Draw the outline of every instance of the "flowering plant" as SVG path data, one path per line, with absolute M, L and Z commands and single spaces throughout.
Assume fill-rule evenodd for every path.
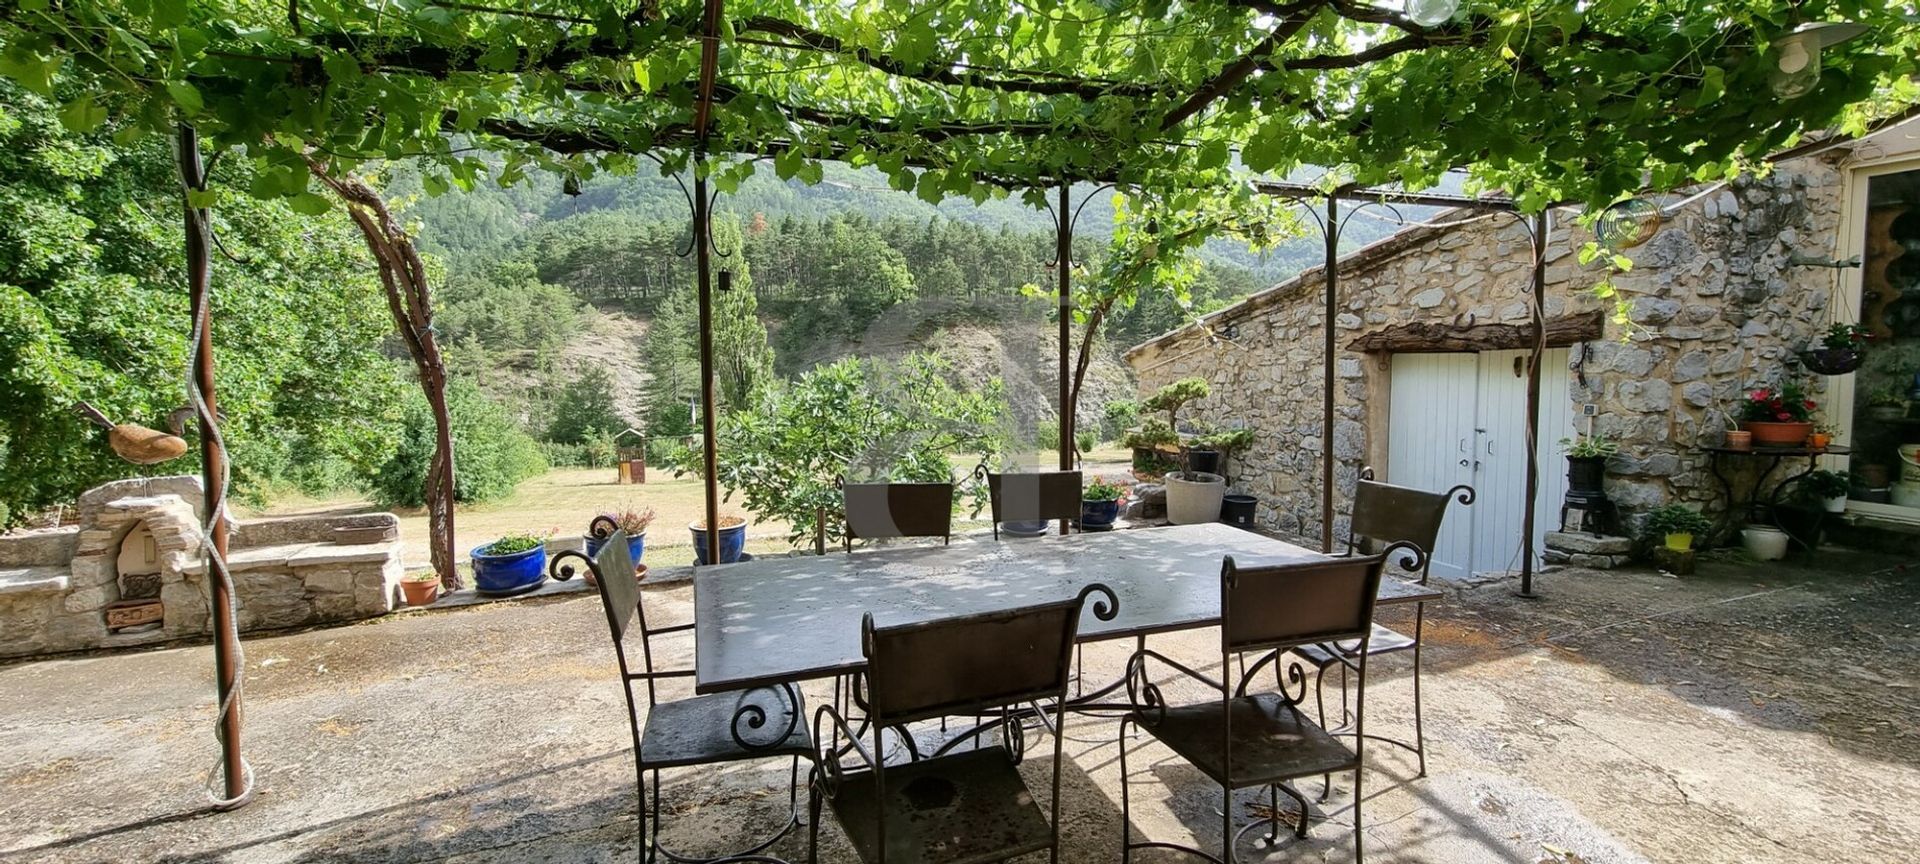
M 1741 411 L 1741 420 L 1767 422 L 1808 422 L 1818 404 L 1808 397 L 1798 384 L 1789 383 L 1777 388 L 1761 388 L 1749 393 Z
M 1858 324 L 1834 323 L 1822 338 L 1822 344 L 1825 349 L 1832 350 L 1859 349 L 1864 348 L 1869 339 L 1873 338 L 1871 332 Z

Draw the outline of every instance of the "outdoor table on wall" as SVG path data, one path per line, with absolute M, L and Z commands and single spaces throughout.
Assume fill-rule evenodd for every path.
M 695 576 L 696 691 L 702 694 L 765 687 L 856 672 L 864 667 L 860 636 L 862 615 L 871 612 L 880 626 L 1009 608 L 1073 597 L 1083 586 L 1098 582 L 1112 588 L 1118 599 L 1117 615 L 1100 621 L 1090 609 L 1083 616 L 1078 641 L 1090 642 L 1207 627 L 1219 624 L 1221 559 L 1231 554 L 1239 564 L 1324 561 L 1324 554 L 1217 523 L 999 542 L 961 542 L 946 546 L 881 549 L 853 555 L 798 556 L 700 568 Z M 1390 577 L 1382 579 L 1378 600 L 1382 605 L 1440 600 L 1439 590 Z
M 1727 504 L 1717 536 L 1722 536 L 1732 529 L 1732 519 L 1741 506 L 1751 507 L 1758 503 L 1767 478 L 1785 460 L 1803 457 L 1807 460 L 1805 468 L 1775 484 L 1765 503 L 1771 511 L 1778 506 L 1782 493 L 1817 469 L 1820 456 L 1848 456 L 1851 451 L 1847 446 L 1834 445 L 1822 448 L 1798 447 L 1754 447 L 1747 449 L 1737 449 L 1724 446 L 1709 446 L 1701 448 L 1709 454 L 1712 472 L 1719 484 Z M 1723 469 L 1723 460 L 1730 457 L 1766 459 L 1744 500 L 1737 498 L 1733 482 Z M 1789 533 L 1790 537 L 1809 549 L 1812 544 Z

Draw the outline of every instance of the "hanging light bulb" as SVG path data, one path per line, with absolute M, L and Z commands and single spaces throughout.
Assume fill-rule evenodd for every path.
M 1595 230 L 1596 238 L 1602 246 L 1612 251 L 1620 251 L 1641 245 L 1654 236 L 1658 231 L 1663 219 L 1662 208 L 1643 198 L 1633 198 L 1615 203 L 1604 210 L 1599 219 Z
M 1780 98 L 1795 99 L 1810 93 L 1818 84 L 1821 74 L 1821 53 L 1823 48 L 1830 47 L 1860 36 L 1869 31 L 1866 26 L 1855 23 L 1809 22 L 1800 25 L 1774 42 L 1770 53 L 1775 63 L 1769 74 L 1771 88 Z
M 1405 15 L 1415 23 L 1423 27 L 1434 27 L 1450 22 L 1457 12 L 1459 5 L 1458 0 L 1405 0 Z

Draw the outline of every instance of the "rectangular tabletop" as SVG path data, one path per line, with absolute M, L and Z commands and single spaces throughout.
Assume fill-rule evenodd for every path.
M 1111 622 L 1084 615 L 1079 638 L 1090 641 L 1210 626 L 1218 624 L 1221 560 L 1231 554 L 1241 566 L 1322 561 L 1323 554 L 1217 523 L 991 542 L 972 542 L 766 559 L 697 569 L 694 582 L 697 693 L 706 693 L 825 677 L 856 670 L 865 665 L 859 642 L 861 617 L 870 611 L 881 626 L 1009 608 L 1072 597 L 1087 583 L 1103 582 L 1117 594 L 1120 610 Z M 1439 600 L 1439 591 L 1399 580 L 1383 578 L 1380 603 Z

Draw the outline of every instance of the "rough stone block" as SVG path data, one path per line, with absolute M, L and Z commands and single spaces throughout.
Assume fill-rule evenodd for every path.
M 1612 569 L 1620 563 L 1624 563 L 1625 558 L 1618 556 L 1582 554 L 1577 553 L 1568 555 L 1570 565 L 1591 569 Z
M 1630 553 L 1633 544 L 1629 538 L 1609 536 L 1597 536 L 1583 533 L 1565 532 L 1548 532 L 1545 537 L 1546 546 L 1550 549 L 1572 553 L 1583 553 L 1593 555 L 1617 555 Z
M 63 564 L 74 554 L 79 527 L 65 527 L 24 532 L 0 537 L 0 568 L 49 566 Z
M 299 572 L 308 592 L 314 594 L 351 594 L 355 584 L 355 574 L 353 570 L 344 568 L 310 568 Z
M 1679 551 L 1668 549 L 1663 546 L 1658 546 L 1653 549 L 1654 564 L 1661 570 L 1678 575 L 1690 575 L 1694 573 L 1696 560 L 1695 552 L 1691 550 Z

